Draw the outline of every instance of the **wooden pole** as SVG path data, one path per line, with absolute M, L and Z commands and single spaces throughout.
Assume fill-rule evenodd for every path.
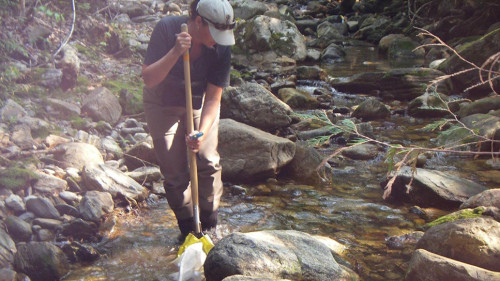
M 195 234 L 201 234 L 201 223 L 199 215 L 199 202 L 197 169 L 196 154 L 192 150 L 188 148 L 188 156 L 190 172 L 191 188 L 193 207 L 193 211 L 195 226 Z M 191 134 L 194 130 L 193 110 L 192 103 L 191 76 L 190 78 L 190 62 L 189 51 L 186 51 L 183 55 L 184 75 L 185 87 L 186 99 L 187 131 L 187 135 Z M 181 27 L 181 32 L 188 32 L 188 26 L 184 23 Z

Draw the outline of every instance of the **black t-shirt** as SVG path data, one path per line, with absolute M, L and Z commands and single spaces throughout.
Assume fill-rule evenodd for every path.
M 231 55 L 230 46 L 225 46 L 217 45 L 212 48 L 203 46 L 202 51 L 202 55 L 190 65 L 192 94 L 193 98 L 193 108 L 198 109 L 201 107 L 202 100 L 207 84 L 207 82 L 223 88 L 229 85 L 229 76 Z M 175 45 L 176 35 L 181 32 L 181 24 L 187 22 L 188 18 L 184 16 L 168 16 L 159 21 L 155 27 L 151 36 L 144 63 L 145 65 L 149 65 L 159 60 Z M 167 106 L 185 106 L 185 93 L 183 61 L 181 56 L 165 79 L 161 83 L 149 90 L 156 92 L 156 96 L 161 97 L 161 100 L 155 101 Z

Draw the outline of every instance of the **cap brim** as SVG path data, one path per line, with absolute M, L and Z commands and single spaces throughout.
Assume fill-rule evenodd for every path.
M 209 30 L 212 37 L 217 44 L 226 46 L 233 45 L 235 44 L 235 40 L 233 31 L 232 29 L 228 30 L 221 30 L 217 29 L 210 23 L 208 23 L 209 27 Z

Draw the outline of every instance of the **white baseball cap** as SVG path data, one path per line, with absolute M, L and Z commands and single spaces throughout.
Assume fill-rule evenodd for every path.
M 197 11 L 200 16 L 207 22 L 208 22 L 210 34 L 217 44 L 222 45 L 235 45 L 235 40 L 233 32 L 233 29 L 235 25 L 233 9 L 229 2 L 226 0 L 200 0 L 197 6 Z

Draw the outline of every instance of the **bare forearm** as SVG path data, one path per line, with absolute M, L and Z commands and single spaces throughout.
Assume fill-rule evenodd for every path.
M 217 117 L 219 113 L 220 104 L 222 92 L 222 88 L 209 84 L 207 88 L 207 92 L 203 106 L 201 115 L 199 131 L 205 134 L 209 131 L 214 121 Z
M 214 102 L 208 102 L 204 104 L 202 111 L 200 122 L 200 127 L 198 131 L 202 132 L 205 134 L 209 131 L 214 121 L 217 117 L 219 113 L 219 107 L 220 103 Z

